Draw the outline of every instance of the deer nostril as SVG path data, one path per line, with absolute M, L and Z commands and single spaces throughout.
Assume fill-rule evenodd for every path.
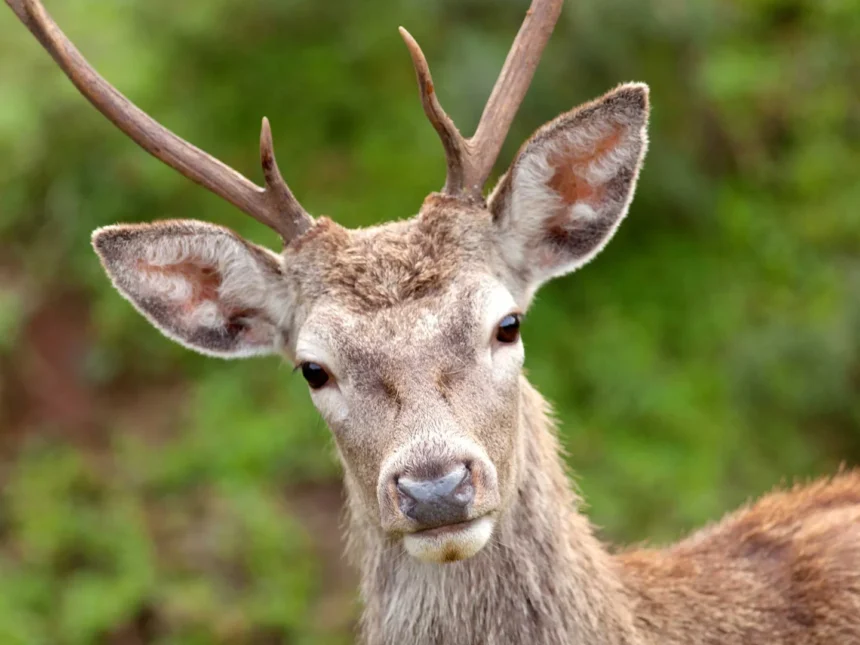
M 463 521 L 467 518 L 469 506 L 474 499 L 474 488 L 471 478 L 471 470 L 464 464 L 459 464 L 443 476 L 433 479 L 414 479 L 407 477 L 395 477 L 395 485 L 398 492 L 400 511 L 407 517 L 415 521 L 423 528 L 433 528 Z

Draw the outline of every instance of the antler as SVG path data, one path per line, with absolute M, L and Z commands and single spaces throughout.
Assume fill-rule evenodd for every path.
M 443 191 L 448 194 L 463 197 L 471 201 L 481 202 L 483 187 L 490 174 L 515 115 L 524 97 L 560 13 L 563 0 L 533 0 L 529 10 L 508 54 L 502 70 L 491 93 L 473 138 L 465 139 L 441 106 L 436 95 L 426 58 L 414 38 L 401 26 L 400 32 L 408 48 L 414 64 L 424 111 L 442 140 L 447 162 L 447 177 Z
M 50 54 L 80 92 L 105 116 L 144 150 L 190 179 L 224 199 L 255 219 L 278 232 L 286 244 L 304 232 L 312 225 L 313 219 L 300 205 L 282 178 L 275 159 L 271 132 L 268 120 L 263 118 L 260 146 L 265 188 L 260 187 L 218 160 L 169 131 L 133 104 L 94 70 L 48 14 L 39 0 L 5 0 L 17 16 Z

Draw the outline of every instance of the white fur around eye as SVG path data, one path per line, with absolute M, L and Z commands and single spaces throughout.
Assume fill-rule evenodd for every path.
M 315 333 L 313 329 L 303 329 L 300 333 L 296 347 L 296 364 L 300 365 L 306 362 L 312 362 L 321 365 L 328 371 L 331 380 L 322 387 L 317 389 L 308 387 L 313 403 L 327 423 L 333 425 L 344 422 L 349 413 L 348 402 L 344 390 L 349 385 L 338 378 L 343 373 L 332 352 L 328 350 L 329 345 L 321 333 Z
M 485 301 L 483 321 L 484 336 L 487 347 L 485 354 L 490 362 L 490 367 L 494 382 L 506 381 L 517 376 L 521 370 L 524 360 L 524 349 L 521 337 L 514 343 L 499 343 L 496 339 L 496 335 L 499 324 L 504 317 L 519 310 L 518 306 L 510 292 L 500 284 L 495 284 L 491 288 Z
M 523 366 L 525 355 L 524 346 L 521 338 L 514 343 L 504 344 L 497 344 L 491 354 L 493 366 L 492 373 L 496 381 L 503 381 L 509 378 L 518 376 Z
M 322 387 L 315 389 L 308 386 L 312 401 L 327 423 L 334 424 L 343 422 L 349 414 L 349 408 L 343 388 L 347 385 L 340 382 L 328 363 L 320 359 L 314 358 L 312 354 L 300 354 L 303 358 L 298 361 L 299 365 L 306 362 L 317 363 L 325 367 L 329 374 L 329 381 Z
M 327 423 L 332 426 L 343 423 L 349 415 L 349 407 L 347 399 L 337 382 L 333 382 L 327 384 L 321 388 L 315 390 L 309 388 L 312 400 L 315 406 Z
M 485 337 L 490 341 L 494 340 L 499 323 L 504 317 L 518 311 L 518 307 L 516 302 L 511 294 L 505 287 L 500 284 L 494 284 L 491 288 L 485 301 L 482 327 L 485 333 Z

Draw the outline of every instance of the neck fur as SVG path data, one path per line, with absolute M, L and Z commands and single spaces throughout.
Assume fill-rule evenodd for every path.
M 522 643 L 538 645 L 633 645 L 635 641 L 629 605 L 613 561 L 594 536 L 588 520 L 577 512 L 580 501 L 571 488 L 564 469 L 555 430 L 546 401 L 523 379 L 520 411 L 521 461 L 517 499 L 499 518 L 493 539 L 481 552 L 467 561 L 444 565 L 421 563 L 407 555 L 400 544 L 387 539 L 369 519 L 364 521 L 355 508 L 349 508 L 349 551 L 361 568 L 364 611 L 362 622 L 363 641 L 368 645 L 434 644 L 455 645 Z

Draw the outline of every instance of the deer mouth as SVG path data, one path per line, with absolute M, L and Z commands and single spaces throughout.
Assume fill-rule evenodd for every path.
M 455 533 L 467 529 L 483 518 L 473 519 L 448 525 L 418 531 L 411 534 L 411 535 L 416 536 L 429 537 L 440 536 L 451 533 Z
M 421 561 L 437 563 L 449 563 L 467 559 L 475 555 L 490 541 L 496 521 L 489 514 L 476 519 L 405 534 L 403 540 L 406 551 L 412 556 Z

